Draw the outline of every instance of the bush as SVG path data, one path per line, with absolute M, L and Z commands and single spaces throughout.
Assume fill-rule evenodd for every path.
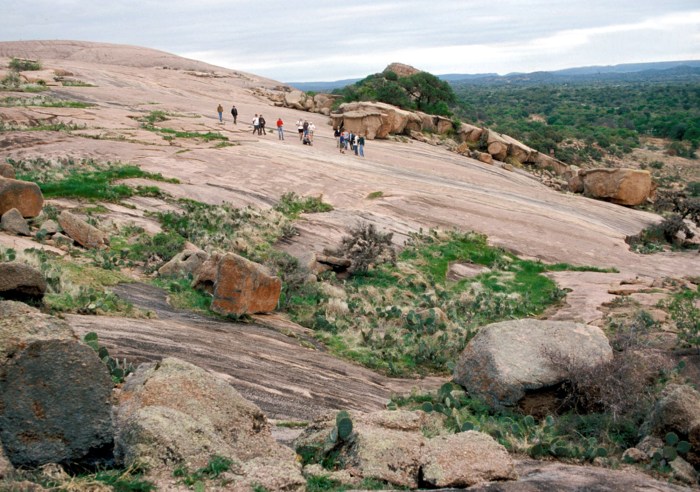
M 343 238 L 339 249 L 334 254 L 340 256 L 349 258 L 352 262 L 351 271 L 356 272 L 366 272 L 371 268 L 379 264 L 388 263 L 394 264 L 396 259 L 396 254 L 392 244 L 393 233 L 383 233 L 377 230 L 374 224 L 364 223 L 358 223 L 356 227 L 350 230 L 350 235 Z
M 16 71 L 35 71 L 41 69 L 41 63 L 36 60 L 22 59 L 13 57 L 9 64 L 9 69 Z

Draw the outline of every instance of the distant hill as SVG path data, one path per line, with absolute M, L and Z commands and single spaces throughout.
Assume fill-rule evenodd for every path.
M 441 79 L 451 83 L 482 84 L 514 84 L 568 83 L 600 81 L 635 81 L 695 77 L 700 76 L 700 60 L 685 60 L 681 61 L 673 61 L 646 63 L 623 64 L 606 66 L 597 66 L 577 67 L 548 72 L 512 73 L 502 76 L 495 73 L 469 74 L 447 74 L 437 75 Z M 334 81 L 314 82 L 287 82 L 286 84 L 305 91 L 329 92 L 337 88 L 341 88 L 362 80 L 358 78 Z

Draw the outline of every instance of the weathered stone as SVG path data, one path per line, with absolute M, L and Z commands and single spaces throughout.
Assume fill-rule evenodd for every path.
M 46 281 L 41 272 L 26 264 L 14 262 L 0 262 L 0 297 L 10 300 L 18 300 L 22 301 L 29 300 L 38 301 L 42 299 L 46 291 L 47 286 Z
M 8 163 L 0 163 L 0 177 L 5 178 L 11 179 L 15 179 L 16 176 L 14 167 Z
M 103 463 L 111 459 L 112 442 L 111 395 L 113 384 L 110 374 L 93 349 L 76 341 L 64 340 L 44 340 L 31 343 L 3 366 L 0 381 L 0 434 L 8 457 L 15 466 L 33 467 L 48 463 L 82 463 L 88 465 Z
M 210 294 L 213 294 L 216 281 L 219 263 L 223 257 L 222 253 L 215 252 L 201 265 L 194 277 L 192 284 L 191 284 L 193 288 L 204 291 Z
M 58 222 L 66 234 L 81 245 L 89 249 L 100 248 L 104 246 L 106 242 L 104 233 L 77 216 L 64 209 L 58 217 Z
M 284 95 L 284 100 L 285 106 L 291 108 L 301 110 L 305 110 L 305 104 L 307 97 L 305 93 L 298 90 L 294 90 L 289 92 Z
M 650 432 L 662 438 L 669 432 L 674 432 L 684 438 L 690 435 L 692 428 L 700 424 L 700 392 L 687 385 L 672 384 L 666 387 L 657 401 L 648 420 Z
M 382 72 L 393 72 L 399 77 L 407 77 L 421 72 L 421 70 L 409 65 L 397 62 L 393 62 L 388 65 Z
M 5 455 L 4 450 L 2 445 L 0 445 L 0 479 L 4 478 L 11 474 L 14 470 L 14 468 L 10 462 Z
M 37 309 L 17 301 L 0 301 L 0 367 L 4 364 L 8 358 L 13 357 L 17 351 L 25 347 L 32 341 L 57 339 L 64 340 L 76 340 L 73 330 L 64 320 L 42 313 Z
M 595 198 L 604 199 L 620 205 L 635 206 L 643 203 L 654 196 L 655 186 L 649 171 L 630 169 L 592 169 L 588 170 L 582 170 L 578 173 L 582 178 L 585 195 Z
M 13 208 L 1 215 L 0 222 L 1 228 L 11 234 L 30 236 L 31 232 L 28 224 L 18 209 Z
M 625 450 L 622 456 L 623 462 L 639 463 L 648 462 L 649 458 L 646 453 L 636 447 L 632 447 Z
M 214 298 L 211 309 L 221 314 L 232 314 L 239 315 L 273 311 L 276 307 L 281 291 L 281 280 L 270 275 L 263 266 L 250 261 L 233 253 L 229 253 L 222 258 L 218 265 L 217 276 L 214 291 Z
M 159 275 L 164 276 L 185 276 L 190 275 L 194 277 L 202 266 L 209 256 L 206 252 L 199 250 L 201 251 L 183 251 L 179 253 L 158 270 Z
M 45 234 L 52 235 L 57 233 L 59 228 L 58 223 L 55 221 L 51 219 L 44 221 L 40 228 L 40 231 L 44 231 Z
M 119 462 L 127 466 L 137 463 L 144 463 L 154 470 L 185 464 L 190 468 L 204 467 L 212 455 L 217 454 L 239 462 L 261 457 L 275 459 L 283 463 L 294 463 L 294 452 L 275 442 L 265 417 L 258 407 L 243 398 L 236 390 L 223 380 L 189 363 L 173 358 L 167 358 L 158 363 L 142 364 L 129 378 L 122 389 L 115 412 L 115 456 Z
M 492 155 L 488 153 L 475 151 L 473 154 L 477 160 L 483 163 L 488 164 L 493 164 L 493 157 Z
M 43 206 L 43 196 L 38 185 L 35 183 L 0 177 L 0 216 L 13 208 L 17 208 L 23 217 L 36 217 L 40 213 Z
M 698 475 L 693 466 L 681 457 L 679 456 L 669 463 L 671 470 L 672 476 L 677 480 L 688 485 L 697 485 L 698 481 Z
M 277 459 L 265 457 L 256 457 L 242 464 L 242 471 L 245 478 L 236 484 L 240 486 L 247 486 L 249 490 L 256 490 L 255 487 L 263 488 L 264 490 L 286 492 L 302 492 L 306 491 L 306 480 L 302 474 L 299 466 L 294 459 L 285 460 L 281 461 Z
M 51 238 L 57 247 L 66 247 L 71 246 L 75 243 L 73 239 L 61 233 L 56 233 Z
M 469 343 L 461 355 L 454 371 L 455 381 L 467 389 L 468 393 L 482 397 L 493 406 L 514 405 L 524 396 L 526 391 L 552 386 L 561 383 L 568 377 L 565 368 L 555 363 L 553 359 L 567 358 L 580 367 L 590 367 L 612 359 L 612 350 L 601 328 L 578 323 L 523 319 L 492 324 L 482 327 L 477 334 Z
M 481 432 L 471 431 L 445 436 L 439 436 L 428 440 L 423 459 L 423 480 L 435 487 L 465 487 L 484 482 L 493 481 L 513 480 L 517 479 L 513 461 L 505 448 L 488 435 Z

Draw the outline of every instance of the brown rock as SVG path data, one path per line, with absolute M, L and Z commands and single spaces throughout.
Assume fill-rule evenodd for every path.
M 650 429 L 653 434 L 663 438 L 669 432 L 674 432 L 684 438 L 691 434 L 691 429 L 700 425 L 700 392 L 687 385 L 672 384 L 666 387 L 655 405 L 649 419 Z
M 481 162 L 482 162 L 486 164 L 493 164 L 493 157 L 492 155 L 488 153 L 475 151 L 475 158 Z
M 15 173 L 14 167 L 8 163 L 0 163 L 0 177 L 12 179 L 15 179 L 16 174 Z
M 43 206 L 43 196 L 39 187 L 36 183 L 29 182 L 0 177 L 0 215 L 5 214 L 9 209 L 15 208 L 19 210 L 23 217 L 35 217 L 39 215 Z
M 0 262 L 0 296 L 9 300 L 17 300 L 21 301 L 30 300 L 38 301 L 42 299 L 46 291 L 47 286 L 46 281 L 41 272 L 26 264 L 14 262 Z
M 395 73 L 400 77 L 405 77 L 416 74 L 421 72 L 421 71 L 409 65 L 397 62 L 393 62 L 386 67 L 383 72 L 391 71 Z
M 221 314 L 232 314 L 239 315 L 273 311 L 276 307 L 281 291 L 281 279 L 272 276 L 260 265 L 232 253 L 227 253 L 218 264 L 217 274 L 214 291 L 214 298 L 211 309 Z
M 513 461 L 505 448 L 488 435 L 480 432 L 471 431 L 445 436 L 439 436 L 428 440 L 423 459 L 423 479 L 434 487 L 466 487 L 479 483 L 491 481 L 516 480 L 517 476 Z
M 13 208 L 2 214 L 0 221 L 1 228 L 11 234 L 30 236 L 31 232 L 29 226 L 18 209 Z
M 221 253 L 215 252 L 205 261 L 203 263 L 195 274 L 192 284 L 193 288 L 204 291 L 210 294 L 213 294 L 217 277 L 218 266 L 223 256 Z
M 89 224 L 82 219 L 66 210 L 63 210 L 58 218 L 58 222 L 66 234 L 81 245 L 89 249 L 100 248 L 104 246 L 106 242 L 104 233 L 95 227 Z
M 583 180 L 584 194 L 594 198 L 604 199 L 620 205 L 635 206 L 643 203 L 654 196 L 655 186 L 649 171 L 630 169 L 592 169 L 588 170 L 582 170 L 579 174 Z

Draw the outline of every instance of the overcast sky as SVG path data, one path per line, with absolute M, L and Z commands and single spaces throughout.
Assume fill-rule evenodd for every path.
M 391 62 L 402 62 L 435 74 L 540 71 L 592 65 L 700 59 L 700 0 L 430 0 L 355 0 L 351 1 L 307 0 L 283 1 L 273 0 L 0 0 L 0 40 L 68 39 L 136 45 L 153 48 L 282 81 L 319 81 L 361 77 L 383 70 Z

